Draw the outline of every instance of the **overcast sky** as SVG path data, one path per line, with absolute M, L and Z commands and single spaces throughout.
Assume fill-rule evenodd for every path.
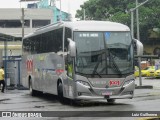
M 62 11 L 68 12 L 72 14 L 72 16 L 73 18 L 75 14 L 77 9 L 80 9 L 80 5 L 84 3 L 85 1 L 89 1 L 87 0 L 61 0 L 61 7 Z M 27 2 L 18 2 L 21 0 L 0 0 L 0 8 L 20 8 L 24 7 L 29 3 Z M 60 7 L 60 2 L 57 0 L 56 3 L 56 5 L 59 9 Z

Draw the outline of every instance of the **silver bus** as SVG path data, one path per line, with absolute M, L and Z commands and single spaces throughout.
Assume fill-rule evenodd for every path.
M 137 49 L 139 54 L 141 54 L 143 50 L 143 46 L 137 41 L 132 39 L 130 29 L 125 25 L 118 23 L 106 21 L 77 21 L 73 22 L 62 22 L 48 25 L 38 29 L 34 32 L 24 37 L 22 45 L 22 83 L 24 86 L 29 88 L 32 95 L 35 95 L 39 92 L 48 93 L 58 95 L 60 101 L 64 101 L 65 98 L 68 98 L 72 100 L 78 100 L 105 99 L 109 102 L 113 102 L 117 99 L 121 99 L 126 98 L 130 99 L 133 98 L 135 86 L 134 69 L 134 42 L 137 42 Z

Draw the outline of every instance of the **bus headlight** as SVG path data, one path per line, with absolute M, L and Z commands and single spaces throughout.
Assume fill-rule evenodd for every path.
M 76 82 L 83 85 L 88 88 L 90 88 L 90 87 L 89 83 L 81 80 L 77 80 Z
M 125 87 L 134 82 L 136 80 L 133 79 L 125 81 L 125 82 L 123 86 L 124 87 Z

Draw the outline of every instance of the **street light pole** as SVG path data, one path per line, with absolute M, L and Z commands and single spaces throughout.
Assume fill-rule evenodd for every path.
M 139 27 L 139 11 L 140 10 L 136 9 L 136 16 L 137 30 L 137 38 L 140 42 L 140 38 Z M 141 69 L 141 57 L 138 57 L 139 71 L 139 85 L 142 86 L 142 82 Z M 136 8 L 138 5 L 138 0 L 136 0 Z
M 143 3 L 141 3 L 134 8 L 131 8 L 130 11 L 134 11 L 140 7 L 141 6 L 148 2 L 150 0 L 148 0 L 144 1 Z
M 7 43 L 8 39 L 6 37 L 4 40 L 4 67 L 5 77 L 6 87 L 7 85 L 7 74 L 8 76 L 7 69 L 7 62 L 8 58 L 7 53 Z M 6 88 L 7 90 L 7 87 Z
M 148 2 L 150 0 L 147 0 L 142 3 L 138 5 L 138 2 L 135 8 L 131 8 L 130 10 L 131 14 L 131 26 L 132 38 L 134 38 L 134 20 L 133 15 L 135 10 L 136 10 L 141 6 Z M 136 24 L 139 25 L 139 24 L 140 23 Z
M 131 8 L 130 10 L 131 14 L 131 32 L 133 40 L 134 38 L 134 16 L 133 18 L 135 9 L 137 14 L 136 13 L 137 18 L 136 16 L 137 22 L 137 39 L 140 40 L 139 29 L 139 21 L 138 8 L 148 2 L 150 0 L 147 0 L 142 3 L 138 5 L 138 1 L 136 0 L 136 7 L 135 8 Z M 141 63 L 141 57 L 138 57 L 139 71 L 139 85 L 142 86 L 141 72 L 140 61 Z
M 83 9 L 83 13 L 84 19 L 85 21 L 85 15 L 86 17 L 85 13 L 85 9 Z
M 136 9 L 136 17 L 137 29 L 137 38 L 140 42 L 140 38 L 139 27 L 139 11 L 140 10 Z M 138 0 L 136 0 L 136 6 L 138 6 Z
M 132 39 L 134 39 L 134 17 L 133 19 L 134 15 L 134 11 L 131 9 L 130 8 L 131 16 L 131 31 Z
M 61 4 L 61 0 L 60 1 L 60 17 L 59 15 L 60 19 L 60 23 L 62 20 L 62 15 Z
M 22 8 L 22 16 L 21 20 L 22 26 L 22 40 L 24 36 L 24 8 Z

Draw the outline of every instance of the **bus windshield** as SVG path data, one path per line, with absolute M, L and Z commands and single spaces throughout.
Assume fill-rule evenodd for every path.
M 116 32 L 112 31 L 114 32 L 74 32 L 74 41 L 76 42 L 77 50 L 77 54 L 75 64 L 76 62 L 76 71 L 77 73 L 94 75 L 95 74 L 99 75 L 99 76 L 103 75 L 107 75 L 128 74 L 132 72 L 133 72 L 133 47 L 130 32 L 124 32 L 126 31 L 120 32 L 121 31 Z

